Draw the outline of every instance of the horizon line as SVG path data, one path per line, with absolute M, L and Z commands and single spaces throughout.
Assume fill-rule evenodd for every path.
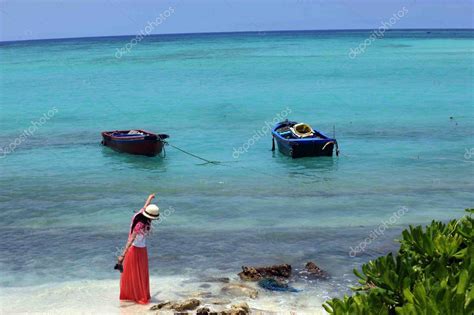
M 281 33 L 285 32 L 289 33 L 294 32 L 350 32 L 373 31 L 377 29 L 369 28 L 371 29 L 321 29 L 299 30 L 267 30 L 247 31 L 207 32 L 201 32 L 191 33 L 187 32 L 181 33 L 162 33 L 145 35 L 147 37 L 161 36 L 206 35 L 233 34 L 260 33 Z M 49 38 L 33 39 L 24 39 L 1 41 L 0 39 L 0 45 L 3 44 L 19 43 L 39 41 L 59 41 L 66 40 L 89 39 L 97 39 L 129 37 L 134 37 L 140 34 L 129 34 L 127 35 L 110 35 L 90 36 L 68 37 Z M 474 28 L 399 28 L 395 29 L 387 29 L 386 32 L 401 31 L 474 31 Z

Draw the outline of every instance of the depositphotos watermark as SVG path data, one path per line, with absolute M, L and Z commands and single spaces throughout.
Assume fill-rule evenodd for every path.
M 161 24 L 175 12 L 174 8 L 170 6 L 167 10 L 163 11 L 156 19 L 152 21 L 148 21 L 147 25 L 143 29 L 139 31 L 137 35 L 127 43 L 124 47 L 116 49 L 115 57 L 119 60 L 123 56 L 131 52 L 132 48 L 142 41 L 144 37 L 150 35 L 153 30 Z
M 379 237 L 384 235 L 385 230 L 391 225 L 395 224 L 400 218 L 408 212 L 408 208 L 401 206 L 398 211 L 394 212 L 388 221 L 382 220 L 381 224 L 376 228 L 369 233 L 368 237 L 359 243 L 359 245 L 354 248 L 350 247 L 349 257 L 355 257 L 359 253 L 364 252 L 367 247 L 375 240 Z
M 255 144 L 264 136 L 269 132 L 274 125 L 281 121 L 285 120 L 292 111 L 288 106 L 287 108 L 283 110 L 274 117 L 271 122 L 265 121 L 263 127 L 259 129 L 255 130 L 253 136 L 248 139 L 245 143 L 238 148 L 233 148 L 232 156 L 236 159 L 240 157 L 244 153 L 248 152 L 249 148 Z
M 175 208 L 171 206 L 168 207 L 168 208 L 163 211 L 160 211 L 160 215 L 158 219 L 154 220 L 152 220 L 152 226 L 161 224 L 165 221 L 175 212 Z
M 22 133 L 9 144 L 6 146 L 0 149 L 0 159 L 5 157 L 9 154 L 13 153 L 16 149 L 30 137 L 35 134 L 36 131 L 53 117 L 59 110 L 55 107 L 47 111 L 49 112 L 44 113 L 42 117 L 35 121 L 31 121 L 30 126 L 26 129 L 24 129 Z
M 465 148 L 464 158 L 467 160 L 470 160 L 474 155 L 474 148 L 469 148 L 471 149 Z
M 405 7 L 401 7 L 403 8 L 396 13 L 394 13 L 392 17 L 387 21 L 382 22 L 380 27 L 376 30 L 372 31 L 371 35 L 361 43 L 355 48 L 351 48 L 349 52 L 349 57 L 354 60 L 358 55 L 364 53 L 367 47 L 371 45 L 374 41 L 380 38 L 383 38 L 386 31 L 392 27 L 402 18 L 408 13 L 408 9 Z

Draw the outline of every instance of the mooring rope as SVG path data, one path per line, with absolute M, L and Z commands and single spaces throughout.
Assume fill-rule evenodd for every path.
M 161 154 L 162 158 L 166 158 L 166 150 L 165 146 L 166 148 L 166 144 L 165 141 L 162 149 L 162 156 Z
M 162 141 L 166 144 L 164 145 L 169 145 L 174 148 L 188 155 L 206 162 L 206 163 L 201 164 L 199 165 L 211 164 L 218 165 L 226 167 L 231 167 L 231 165 L 225 164 L 223 163 L 234 163 L 238 164 L 240 162 L 238 161 L 212 161 L 182 149 L 165 141 Z M 235 165 L 235 166 L 244 170 L 249 170 L 259 174 L 278 179 L 283 180 L 289 180 L 286 177 L 279 175 L 262 171 L 251 167 L 239 165 Z M 305 183 L 312 184 L 315 182 L 304 179 L 301 183 Z
M 187 151 L 167 142 L 162 140 L 166 146 L 167 145 L 168 145 L 186 154 L 203 161 L 207 163 L 203 164 L 207 164 L 224 165 L 221 163 L 227 163 L 225 162 L 208 160 L 208 159 L 202 157 Z M 337 140 L 334 139 L 334 141 L 329 142 L 325 144 L 322 150 L 324 150 L 327 145 L 331 143 L 335 144 L 336 150 L 336 156 L 339 156 L 339 149 L 338 145 Z M 275 177 L 279 177 L 272 174 L 270 174 L 246 167 L 244 167 L 240 166 L 240 167 L 249 169 L 255 172 L 260 173 L 264 175 Z M 272 151 L 275 151 L 275 141 L 273 137 L 272 138 Z M 163 150 L 165 151 L 165 149 L 163 146 Z M 231 161 L 234 162 L 238 162 L 236 161 Z M 165 155 L 166 157 L 166 153 L 164 153 Z
M 180 148 L 176 146 L 169 143 L 170 142 L 162 141 L 166 144 L 164 145 L 168 145 L 186 154 L 201 160 L 206 162 L 207 163 L 216 164 L 220 164 L 220 162 L 218 161 L 212 161 L 199 156 L 187 151 Z
M 209 160 L 182 149 L 165 141 L 162 141 L 166 144 L 164 145 L 169 145 L 174 148 L 180 151 L 193 157 L 201 160 L 207 162 L 203 164 L 208 164 L 208 163 L 217 165 L 226 166 L 231 166 L 229 165 L 221 164 L 227 162 L 213 161 Z M 250 170 L 257 173 L 268 176 L 281 179 L 285 179 L 284 177 L 269 173 L 265 172 L 249 167 L 239 166 L 235 166 L 241 168 L 245 170 Z M 236 163 L 239 161 L 231 161 Z
M 326 143 L 322 148 L 323 152 L 324 150 L 325 149 L 327 145 L 332 144 L 334 144 L 334 141 L 330 141 Z

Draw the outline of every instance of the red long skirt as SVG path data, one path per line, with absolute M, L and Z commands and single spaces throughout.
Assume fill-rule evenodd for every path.
M 120 300 L 125 300 L 134 301 L 140 304 L 148 304 L 151 298 L 150 294 L 149 281 L 148 256 L 146 247 L 143 248 L 131 246 L 126 255 L 123 265 L 123 273 L 121 274 L 120 285 Z

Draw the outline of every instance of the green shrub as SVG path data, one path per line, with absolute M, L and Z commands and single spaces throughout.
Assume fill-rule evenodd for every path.
M 391 253 L 362 265 L 362 272 L 353 270 L 361 285 L 352 289 L 357 292 L 351 297 L 345 296 L 341 299 L 335 298 L 327 301 L 323 306 L 327 312 L 337 315 L 342 314 L 424 314 L 429 315 L 474 314 L 474 248 L 473 244 L 474 234 L 472 214 L 474 209 L 465 209 L 470 213 L 459 220 L 453 220 L 446 224 L 441 222 L 433 221 L 425 230 L 420 226 L 415 227 L 411 226 L 402 232 L 401 246 L 395 258 Z

